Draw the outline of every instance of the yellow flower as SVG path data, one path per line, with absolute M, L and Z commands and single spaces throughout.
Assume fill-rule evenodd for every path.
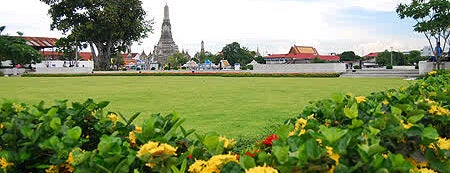
M 142 133 L 142 127 L 138 126 L 135 126 L 134 132 L 138 133 Z
M 450 150 L 450 140 L 448 139 L 439 137 L 437 143 L 440 149 L 446 150 Z
M 389 155 L 389 153 L 383 153 L 382 156 L 384 159 L 388 159 Z
M 134 132 L 132 131 L 133 132 L 129 132 L 129 134 L 127 138 L 129 139 L 131 146 L 136 146 L 137 142 L 136 144 L 136 137 Z
M 262 166 L 255 167 L 245 171 L 245 173 L 277 173 L 279 172 L 275 169 L 269 166 L 266 166 L 264 163 L 264 166 L 260 167 Z
M 197 160 L 190 166 L 188 171 L 194 173 L 198 173 L 202 172 L 202 170 L 209 164 L 207 164 L 208 162 L 201 160 Z
M 358 96 L 360 97 L 355 97 L 355 98 L 357 102 L 357 103 L 361 103 L 366 101 L 366 97 L 362 96 Z
M 387 106 L 389 103 L 389 101 L 388 100 L 384 100 L 382 103 Z
M 399 89 L 402 91 L 406 91 L 407 88 L 404 86 Z
M 56 165 L 52 165 L 44 171 L 46 172 L 44 173 L 58 173 L 59 171 L 59 167 Z
M 176 156 L 177 155 L 176 152 L 177 148 L 175 148 L 169 145 L 164 143 L 152 142 L 151 141 L 147 143 L 141 146 L 141 147 L 137 154 L 137 157 L 141 157 L 147 154 L 149 154 L 153 156 L 157 156 L 163 154 L 172 155 Z
M 326 146 L 328 156 L 337 163 L 335 164 L 338 165 L 339 165 L 339 161 L 340 155 L 336 153 L 333 152 L 333 148 L 328 146 Z
M 73 164 L 75 161 L 73 155 L 73 154 L 74 153 L 70 152 L 66 161 L 66 163 L 71 164 Z
M 308 120 L 313 119 L 314 119 L 314 116 L 316 115 L 312 114 L 306 118 L 308 118 Z
M 8 162 L 5 158 L 1 157 L 3 158 L 0 158 L 0 167 L 3 169 L 7 169 L 9 167 L 14 165 L 14 163 L 12 163 Z
M 414 125 L 410 123 L 406 123 L 405 125 L 404 120 L 402 120 L 400 121 L 404 129 L 409 129 Z
M 431 169 L 425 168 L 421 168 L 423 169 L 419 169 L 418 172 L 421 173 L 437 173 L 437 172 Z
M 322 140 L 318 138 L 315 140 L 320 144 L 318 145 L 322 145 Z
M 164 157 L 172 155 L 174 156 L 178 155 L 176 153 L 177 148 L 175 148 L 170 145 L 164 143 L 154 142 L 151 141 L 147 143 L 143 145 L 142 145 L 136 156 L 141 159 L 146 159 L 143 161 L 147 161 L 146 166 L 153 168 L 158 164 L 154 162 L 154 158 L 160 156 L 164 161 Z
M 205 173 L 220 172 L 221 167 L 226 164 L 230 162 L 234 162 L 239 163 L 235 156 L 233 155 L 216 155 L 212 157 L 206 162 L 202 160 L 196 160 L 196 162 L 189 167 L 189 172 L 194 173 Z
M 119 119 L 117 115 L 113 113 L 112 113 L 108 115 L 108 117 L 114 124 L 115 125 L 118 121 Z
M 97 110 L 93 110 L 91 113 L 92 116 L 96 116 L 97 112 Z
M 232 147 L 236 144 L 236 143 L 237 142 L 232 139 L 228 139 L 225 137 L 219 136 L 219 141 L 223 141 L 224 143 L 224 148 L 227 148 L 228 149 Z
M 428 111 L 430 114 L 441 115 L 439 116 L 446 115 L 450 115 L 450 111 L 447 109 L 440 106 L 432 105 Z
M 24 111 L 25 109 L 26 108 L 22 107 L 22 105 L 14 103 L 13 104 L 12 106 L 16 113 L 17 112 L 18 113 Z
M 410 162 L 414 167 L 420 169 L 420 168 L 424 168 L 428 167 L 428 163 L 427 161 L 421 162 L 419 162 L 412 158 L 408 157 L 405 159 Z
M 300 131 L 299 136 L 305 134 L 306 132 L 307 131 L 303 128 L 305 128 L 307 124 L 307 120 L 302 118 L 301 118 L 297 120 L 295 125 L 294 130 L 289 133 L 289 136 L 293 136 L 299 129 Z
M 431 71 L 427 74 L 431 76 L 432 75 L 437 74 L 437 71 Z
M 4 127 L 4 126 L 1 122 L 0 124 L 0 129 L 3 129 Z

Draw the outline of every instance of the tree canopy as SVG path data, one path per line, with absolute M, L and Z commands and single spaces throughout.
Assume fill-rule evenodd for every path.
M 407 60 L 403 53 L 399 52 L 392 52 L 392 65 L 391 62 L 391 52 L 387 50 L 386 50 L 383 52 L 379 53 L 376 59 L 376 63 L 379 65 L 384 66 L 388 65 L 397 66 L 407 65 Z
M 399 4 L 396 11 L 401 19 L 407 18 L 411 18 L 415 20 L 414 31 L 421 33 L 425 35 L 429 43 L 430 47 L 434 48 L 434 43 L 440 42 L 444 51 L 446 46 L 449 39 L 450 33 L 449 26 L 450 28 L 450 1 L 446 0 L 413 0 L 408 4 Z
M 346 51 L 342 53 L 338 56 L 340 57 L 340 61 L 356 61 L 360 59 L 360 57 L 356 55 L 353 51 Z
M 253 56 L 252 55 L 248 50 L 247 48 L 243 47 L 241 47 L 239 43 L 235 42 L 232 43 L 227 45 L 222 49 L 223 57 L 226 60 L 232 65 L 236 63 L 240 63 L 241 65 L 245 65 L 249 63 L 253 60 Z
M 22 65 L 36 63 L 41 62 L 42 58 L 42 55 L 36 50 L 32 47 L 26 44 L 26 41 L 22 38 L 18 37 L 14 37 L 5 35 L 1 35 L 1 33 L 5 28 L 5 26 L 1 26 L 3 27 L 0 27 L 0 62 L 2 61 L 11 60 L 12 64 L 13 65 L 20 64 Z
M 145 19 L 146 13 L 142 7 L 142 2 L 139 0 L 110 0 L 106 1 L 102 0 L 40 0 L 50 6 L 49 13 L 52 20 L 51 28 L 59 30 L 68 35 L 76 46 L 83 42 L 90 46 L 93 56 L 96 69 L 107 70 L 110 66 L 110 59 L 113 54 L 121 51 L 125 51 L 126 47 L 130 45 L 134 42 L 146 37 L 148 32 L 152 30 L 151 26 L 153 22 Z

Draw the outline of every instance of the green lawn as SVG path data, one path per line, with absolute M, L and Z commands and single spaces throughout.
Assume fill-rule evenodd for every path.
M 69 99 L 69 101 L 83 101 L 90 97 L 98 101 L 110 101 L 109 110 L 131 115 L 137 112 L 143 112 L 137 122 L 154 113 L 160 113 L 167 114 L 174 111 L 178 112 L 181 116 L 187 119 L 184 126 L 188 128 L 194 128 L 202 132 L 215 131 L 228 136 L 250 135 L 258 132 L 272 120 L 281 121 L 300 113 L 304 106 L 310 101 L 331 97 L 334 93 L 352 93 L 356 95 L 367 95 L 373 92 L 408 85 L 409 82 L 401 79 L 357 78 L 272 78 L 235 78 L 213 77 L 169 77 L 135 76 L 131 77 L 88 77 L 66 78 L 0 78 L 0 98 L 6 98 L 29 104 L 35 104 L 42 100 L 46 101 L 49 106 L 55 99 Z

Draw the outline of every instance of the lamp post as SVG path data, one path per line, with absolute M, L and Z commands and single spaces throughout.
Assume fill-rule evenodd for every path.
M 389 47 L 391 48 L 391 56 L 390 63 L 392 67 L 393 65 L 393 47 Z

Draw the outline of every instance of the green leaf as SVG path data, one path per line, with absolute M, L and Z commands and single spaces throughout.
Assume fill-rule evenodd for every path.
M 271 149 L 273 149 L 273 152 L 278 161 L 282 164 L 286 163 L 288 161 L 289 151 L 289 147 L 287 146 L 275 146 Z
M 346 107 L 344 108 L 344 112 L 345 116 L 351 119 L 354 119 L 358 117 L 358 108 L 356 103 L 354 103 L 351 107 L 351 108 Z
M 402 114 L 402 110 L 399 108 L 392 106 L 391 105 L 391 110 L 393 115 L 400 116 Z
M 56 114 L 58 110 L 58 108 L 54 107 L 52 108 L 47 112 L 47 116 L 52 117 L 54 117 Z
M 240 160 L 240 165 L 245 169 L 249 169 L 255 167 L 256 165 L 254 158 L 253 158 L 249 156 L 245 155 L 241 157 Z
M 50 127 L 54 130 L 58 130 L 60 128 L 61 124 L 61 119 L 59 117 L 55 117 L 51 120 L 50 125 Z
M 412 123 L 416 123 L 421 120 L 424 116 L 424 114 L 420 114 L 420 115 L 413 116 L 408 118 L 408 122 Z
M 349 126 L 347 126 L 351 129 L 353 129 L 361 127 L 363 124 L 364 126 L 364 121 L 356 119 L 353 119 L 352 122 L 353 123 Z
M 219 140 L 219 135 L 215 133 L 210 133 L 206 135 L 202 142 L 208 150 L 210 152 L 213 154 L 221 154 L 221 153 L 223 150 L 223 145 L 219 145 L 221 144 Z
M 222 167 L 220 171 L 220 173 L 241 173 L 243 171 L 240 165 L 235 162 L 229 162 L 227 163 L 223 166 Z
M 432 127 L 428 127 L 423 130 L 422 138 L 424 139 L 433 140 L 437 140 L 439 136 L 439 135 L 436 129 Z
M 309 159 L 316 160 L 320 159 L 321 155 L 322 154 L 318 143 L 313 139 L 308 139 L 306 142 L 306 153 Z
M 289 131 L 289 126 L 281 126 L 276 133 L 279 139 L 279 140 L 284 141 L 286 141 L 287 137 L 288 139 Z
M 68 137 L 74 140 L 78 140 L 80 137 L 82 133 L 82 129 L 78 126 L 77 126 L 67 131 L 67 133 Z
M 344 130 L 334 127 L 327 128 L 326 126 L 321 125 L 319 128 L 321 133 L 323 134 L 325 138 L 328 142 L 333 143 L 337 140 L 344 136 L 348 131 L 347 129 L 345 130 Z

